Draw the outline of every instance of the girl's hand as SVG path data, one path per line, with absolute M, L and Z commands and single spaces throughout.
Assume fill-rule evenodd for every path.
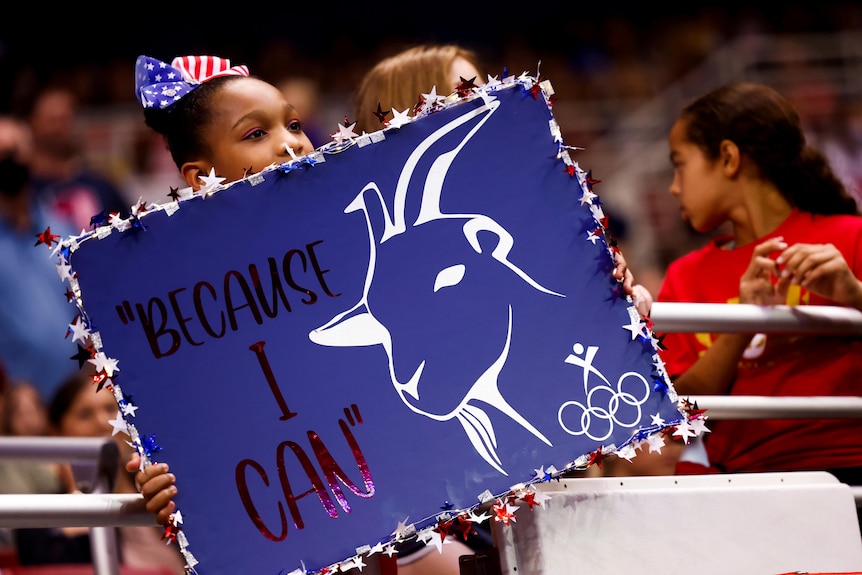
M 645 317 L 649 317 L 653 300 L 652 295 L 646 287 L 640 284 L 636 284 L 632 286 L 632 294 L 633 302 L 641 316 Z
M 779 278 L 775 288 L 781 293 L 786 294 L 790 285 L 798 285 L 819 296 L 833 301 L 838 304 L 862 309 L 862 284 L 855 276 L 840 251 L 833 244 L 795 244 L 783 250 L 775 262 L 780 267 Z
M 624 294 L 632 297 L 633 302 L 642 316 L 647 317 L 650 315 L 651 308 L 653 301 L 653 297 L 647 288 L 639 284 L 634 284 L 634 279 L 631 270 L 627 267 L 627 263 L 624 257 L 620 251 L 614 250 L 614 258 L 616 265 L 612 273 L 613 277 L 621 283 Z
M 143 470 L 139 470 L 141 461 L 139 454 L 133 453 L 126 465 L 126 470 L 131 473 L 137 472 L 135 476 L 135 482 L 144 498 L 146 510 L 157 515 L 159 525 L 169 525 L 171 516 L 177 506 L 173 500 L 178 488 L 174 485 L 176 480 L 175 476 L 169 472 L 168 465 L 163 463 L 154 463 Z
M 739 294 L 741 303 L 761 305 L 779 305 L 785 303 L 786 287 L 783 295 L 778 288 L 778 279 L 780 275 L 779 264 L 769 255 L 788 247 L 781 237 L 768 239 L 755 247 L 749 266 L 740 278 Z

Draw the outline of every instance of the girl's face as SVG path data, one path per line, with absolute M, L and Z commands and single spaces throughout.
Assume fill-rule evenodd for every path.
M 11 390 L 8 398 L 10 410 L 10 417 L 9 426 L 12 434 L 22 436 L 36 436 L 44 434 L 48 424 L 46 410 L 38 391 L 34 388 L 25 384 L 20 384 Z
M 58 433 L 63 436 L 76 437 L 96 437 L 111 436 L 113 428 L 109 422 L 117 417 L 118 411 L 118 405 L 111 391 L 107 387 L 95 392 L 90 386 L 84 386 L 74 399 L 59 423 Z
M 700 147 L 687 140 L 686 133 L 686 124 L 684 120 L 677 120 L 670 132 L 669 137 L 670 159 L 674 169 L 674 176 L 669 191 L 679 202 L 682 218 L 696 230 L 702 232 L 712 231 L 727 219 L 730 207 L 728 202 L 731 198 L 721 166 L 721 160 L 711 160 L 706 157 Z
M 213 100 L 213 120 L 204 130 L 212 155 L 207 166 L 200 165 L 204 176 L 214 166 L 216 175 L 226 178 L 226 182 L 232 182 L 259 171 L 274 163 L 279 164 L 292 159 L 288 146 L 297 157 L 310 153 L 314 148 L 302 128 L 297 112 L 285 99 L 281 91 L 266 82 L 252 78 L 244 78 L 226 83 Z

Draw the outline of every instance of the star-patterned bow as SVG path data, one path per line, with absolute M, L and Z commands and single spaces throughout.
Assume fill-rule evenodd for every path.
M 187 94 L 195 89 L 202 83 L 216 77 L 230 75 L 249 76 L 249 71 L 246 65 L 230 66 L 230 60 L 214 56 L 190 56 L 176 57 L 170 65 L 157 59 L 141 55 L 136 62 L 136 94 L 144 108 L 167 108 L 174 104 Z

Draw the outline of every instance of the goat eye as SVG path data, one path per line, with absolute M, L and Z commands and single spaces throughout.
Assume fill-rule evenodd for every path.
M 435 280 L 434 289 L 435 293 L 442 288 L 453 286 L 458 284 L 464 278 L 466 267 L 462 264 L 458 264 L 446 268 L 440 271 L 437 275 Z

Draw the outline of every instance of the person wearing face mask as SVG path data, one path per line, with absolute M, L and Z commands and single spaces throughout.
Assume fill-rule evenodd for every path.
M 30 381 L 44 397 L 50 397 L 63 380 L 77 370 L 77 364 L 70 359 L 78 351 L 72 338 L 67 338 L 63 326 L 73 323 L 75 311 L 64 296 L 54 261 L 45 245 L 36 247 L 38 235 L 50 228 L 50 233 L 62 237 L 70 235 L 74 232 L 35 198 L 31 192 L 29 165 L 30 139 L 26 124 L 13 117 L 0 117 L 0 298 L 4 302 L 0 309 L 0 360 L 12 379 Z

